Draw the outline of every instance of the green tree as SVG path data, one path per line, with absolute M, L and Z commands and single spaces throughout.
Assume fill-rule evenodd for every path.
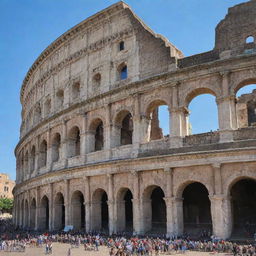
M 11 211 L 13 207 L 13 199 L 7 198 L 0 198 L 0 211 L 7 212 L 11 212 Z

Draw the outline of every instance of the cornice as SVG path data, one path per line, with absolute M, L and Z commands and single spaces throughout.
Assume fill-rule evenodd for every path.
M 80 177 L 100 176 L 104 174 L 99 172 L 96 176 L 92 171 L 100 167 L 106 170 L 110 167 L 111 174 L 130 173 L 130 172 L 135 164 L 139 171 L 145 171 L 150 169 L 141 167 L 142 166 L 137 163 L 146 164 L 151 161 L 156 161 L 164 163 L 157 168 L 151 169 L 149 170 L 153 170 L 166 169 L 166 163 L 173 163 L 168 167 L 172 168 L 176 168 L 194 166 L 204 166 L 208 165 L 212 166 L 216 162 L 208 160 L 210 158 L 214 158 L 224 156 L 223 160 L 221 162 L 222 165 L 227 164 L 231 164 L 249 162 L 255 162 L 256 159 L 251 159 L 243 160 L 234 158 L 235 155 L 244 153 L 246 155 L 251 154 L 255 155 L 256 147 L 250 147 L 246 148 L 224 149 L 222 150 L 200 151 L 184 153 L 179 153 L 168 155 L 160 155 L 144 157 L 124 159 L 112 160 L 105 162 L 96 163 L 92 163 L 74 167 L 66 168 L 51 172 L 48 172 L 35 177 L 16 185 L 15 188 L 15 194 L 24 187 L 27 189 L 32 183 L 32 187 L 29 189 L 33 189 L 33 187 L 39 186 L 42 184 L 39 184 L 42 179 L 46 180 L 51 178 L 55 176 L 65 175 L 66 179 L 80 178 L 75 175 L 78 172 L 91 170 Z M 192 160 L 190 159 L 198 160 L 203 159 L 208 161 L 201 162 L 182 164 L 182 166 L 177 165 L 177 161 L 183 162 L 186 160 Z M 113 172 L 114 168 L 118 169 L 118 172 Z M 55 181 L 56 183 L 64 179 L 60 179 Z M 131 161 L 134 165 L 130 165 Z M 44 182 L 44 186 L 48 184 Z M 232 158 L 228 159 L 229 155 Z M 109 175 L 110 173 L 104 173 Z

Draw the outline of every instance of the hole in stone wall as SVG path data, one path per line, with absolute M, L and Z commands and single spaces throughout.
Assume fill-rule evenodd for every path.
M 249 43 L 254 43 L 254 37 L 252 36 L 248 36 L 246 39 L 246 43 L 248 44 Z

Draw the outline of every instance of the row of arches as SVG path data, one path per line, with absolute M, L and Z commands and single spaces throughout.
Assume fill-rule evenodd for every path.
M 75 230 L 80 230 L 108 232 L 110 220 L 112 218 L 110 205 L 113 203 L 109 201 L 107 192 L 103 189 L 99 188 L 94 191 L 91 202 L 86 203 L 85 198 L 82 192 L 77 190 L 71 195 L 71 207 L 68 213 L 66 206 L 68 203 L 62 193 L 58 192 L 53 199 L 52 207 L 53 217 L 50 216 L 50 200 L 45 194 L 37 204 L 34 197 L 30 203 L 26 200 L 22 200 L 19 211 L 21 213 L 20 218 L 20 224 L 24 227 L 32 229 L 49 230 L 62 230 L 65 225 L 72 225 Z M 211 201 L 208 191 L 205 185 L 199 182 L 192 182 L 183 188 L 181 193 L 182 201 L 182 216 L 176 216 L 182 223 L 181 231 L 193 237 L 198 237 L 204 234 L 212 234 L 213 227 Z M 230 197 L 232 217 L 232 236 L 252 237 L 255 232 L 256 226 L 256 181 L 248 178 L 243 178 L 233 184 L 230 190 Z M 142 194 L 141 205 L 141 215 L 139 219 L 142 224 L 141 230 L 145 233 L 164 234 L 167 232 L 168 219 L 168 211 L 172 210 L 167 202 L 164 192 L 160 186 L 153 185 L 146 188 Z M 133 232 L 136 230 L 134 220 L 139 217 L 134 215 L 138 206 L 134 202 L 133 192 L 128 188 L 121 188 L 117 194 L 115 202 L 116 216 L 115 218 L 116 232 Z M 91 212 L 90 224 L 86 226 L 86 215 Z M 90 207 L 90 211 L 86 211 L 86 207 Z M 70 214 L 70 218 L 66 218 L 66 214 Z M 52 225 L 50 226 L 50 217 L 52 218 Z M 38 223 L 36 228 L 36 221 Z
M 35 170 L 36 161 L 38 169 L 47 165 L 47 157 L 50 157 L 47 153 L 48 148 L 51 148 L 51 162 L 58 162 L 61 157 L 61 148 L 63 140 L 67 140 L 67 147 L 66 152 L 63 152 L 63 157 L 69 158 L 81 155 L 81 127 L 75 126 L 68 131 L 67 138 L 63 138 L 60 132 L 53 133 L 51 141 L 42 140 L 38 149 L 34 146 L 22 151 L 18 157 L 17 161 L 18 169 L 24 170 L 28 175 Z M 185 111 L 186 120 L 185 135 L 191 135 L 193 130 L 197 132 L 213 131 L 218 129 L 218 114 L 214 92 L 209 89 L 201 88 L 188 95 L 187 103 L 198 113 L 205 109 L 206 115 L 200 114 L 200 119 L 198 116 L 188 119 L 189 111 Z M 172 127 L 171 113 L 167 102 L 163 100 L 153 100 L 147 107 L 144 120 L 140 123 L 146 128 L 139 131 L 144 132 L 143 141 L 149 141 L 162 139 L 170 135 Z M 131 112 L 127 110 L 123 110 L 116 115 L 111 135 L 111 147 L 123 145 L 133 144 L 134 138 L 134 118 Z M 89 124 L 88 131 L 90 139 L 85 147 L 88 147 L 87 152 L 91 152 L 103 150 L 106 146 L 106 121 L 101 118 L 96 118 Z M 237 102 L 238 127 L 254 126 L 256 122 L 256 104 L 253 99 L 247 101 L 243 99 Z M 256 87 L 255 85 L 248 85 L 237 92 L 239 96 L 252 90 Z M 197 98 L 202 103 L 193 105 L 197 102 Z M 36 157 L 37 152 L 39 156 L 37 160 Z

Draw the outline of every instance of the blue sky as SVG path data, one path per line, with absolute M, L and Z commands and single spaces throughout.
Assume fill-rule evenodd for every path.
M 19 100 L 19 92 L 22 81 L 27 71 L 37 57 L 50 43 L 67 30 L 96 12 L 116 2 L 111 0 L 0 0 L 0 71 L 1 77 L 0 91 L 0 172 L 5 172 L 10 174 L 13 179 L 15 178 L 15 163 L 14 150 L 19 138 L 20 116 L 21 108 Z M 137 15 L 156 32 L 165 36 L 187 56 L 206 51 L 211 50 L 214 45 L 215 28 L 219 21 L 225 17 L 228 7 L 245 1 L 236 0 L 134 0 L 127 0 L 126 3 L 130 5 Z M 217 129 L 216 117 L 218 116 L 214 110 L 214 97 L 208 109 L 204 104 L 210 102 L 210 97 L 200 96 L 201 103 L 197 102 L 199 98 L 196 98 L 191 104 L 192 113 L 196 113 L 202 110 L 202 104 L 206 112 L 205 119 L 200 114 L 200 119 L 191 116 L 191 120 L 194 133 L 203 132 L 208 129 Z

